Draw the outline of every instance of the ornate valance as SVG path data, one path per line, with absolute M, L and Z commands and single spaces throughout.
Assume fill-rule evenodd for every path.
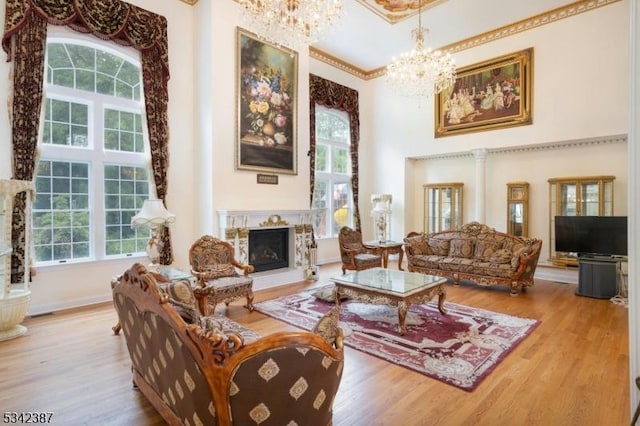
M 90 33 L 99 38 L 113 41 L 124 46 L 132 46 L 140 51 L 152 49 L 157 51 L 155 56 L 161 59 L 163 78 L 168 81 L 169 74 L 166 18 L 141 8 L 119 0 L 6 0 L 6 12 L 4 34 L 2 40 L 2 46 L 12 60 L 13 54 L 10 41 L 12 35 L 26 25 L 31 14 L 36 13 L 45 19 L 48 23 L 58 25 L 65 25 L 79 32 Z

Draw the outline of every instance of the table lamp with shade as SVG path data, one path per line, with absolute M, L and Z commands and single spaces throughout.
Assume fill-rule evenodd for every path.
M 158 270 L 160 256 L 163 246 L 160 232 L 165 225 L 175 221 L 175 215 L 171 213 L 166 209 L 162 200 L 158 199 L 146 199 L 140 211 L 132 218 L 131 223 L 132 228 L 136 228 L 147 225 L 151 231 L 151 235 L 148 243 L 146 247 L 147 254 L 151 261 L 149 269 L 154 270 Z

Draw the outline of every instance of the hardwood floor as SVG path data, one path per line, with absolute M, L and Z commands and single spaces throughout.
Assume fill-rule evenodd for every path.
M 511 297 L 506 287 L 483 288 L 471 285 L 447 286 L 447 301 L 475 306 L 508 314 L 540 319 L 541 325 L 500 363 L 475 391 L 467 392 L 346 347 L 344 376 L 334 405 L 334 426 L 371 425 L 629 425 L 629 382 L 628 309 L 608 301 L 575 296 L 575 285 L 536 280 L 536 285 L 517 297 Z M 23 324 L 30 328 L 26 336 L 0 343 L 0 406 L 3 411 L 53 412 L 52 425 L 160 425 L 165 423 L 142 395 L 131 387 L 130 361 L 123 336 L 114 336 L 110 328 L 118 320 L 110 303 L 28 319 Z M 248 313 L 238 302 L 227 307 L 227 316 L 263 334 L 296 328 L 256 312 Z M 330 277 L 340 273 L 337 265 L 321 266 L 319 282 L 294 284 L 255 293 L 257 302 L 327 282 Z

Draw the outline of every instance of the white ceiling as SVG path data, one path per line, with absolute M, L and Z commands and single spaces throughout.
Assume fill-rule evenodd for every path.
M 410 32 L 418 26 L 418 18 L 417 14 L 396 23 L 391 23 L 362 3 L 375 4 L 375 0 L 344 0 L 344 14 L 340 23 L 329 32 L 324 39 L 312 46 L 363 71 L 370 71 L 387 65 L 393 57 L 416 46 Z M 575 2 L 575 0 L 445 0 L 422 12 L 422 25 L 431 31 L 426 43 L 426 47 L 439 48 L 501 27 Z M 393 0 L 395 3 L 416 1 L 418 0 Z

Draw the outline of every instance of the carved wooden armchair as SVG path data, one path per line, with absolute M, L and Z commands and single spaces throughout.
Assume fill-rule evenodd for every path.
M 254 271 L 254 266 L 241 264 L 234 258 L 234 247 L 228 242 L 221 240 L 206 234 L 193 243 L 189 251 L 189 259 L 192 274 L 196 277 L 198 284 L 194 290 L 201 314 L 208 315 L 213 313 L 217 304 L 223 302 L 227 305 L 232 301 L 241 297 L 246 297 L 247 302 L 245 306 L 249 311 L 253 311 L 253 301 L 254 297 L 252 289 L 254 279 L 248 275 Z M 243 271 L 243 275 L 238 275 L 238 269 Z
M 358 271 L 381 266 L 382 256 L 369 249 L 363 244 L 361 232 L 345 226 L 339 230 L 339 241 L 340 253 L 342 264 L 342 272 L 345 273 L 347 269 Z

